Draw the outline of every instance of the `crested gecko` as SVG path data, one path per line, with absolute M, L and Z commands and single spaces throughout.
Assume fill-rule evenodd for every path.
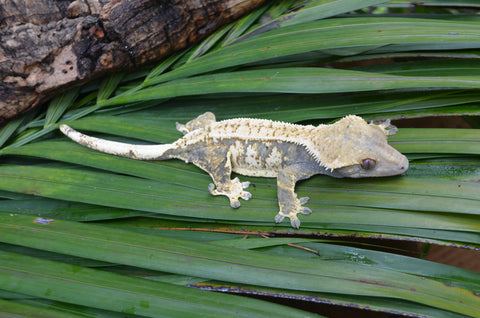
M 91 137 L 80 133 L 66 125 L 61 125 L 60 130 L 67 136 L 81 145 L 106 153 L 138 160 L 163 160 L 176 158 L 195 165 L 207 172 L 214 181 L 207 187 L 212 195 L 223 195 L 229 197 L 231 208 L 237 208 L 241 205 L 239 199 L 249 200 L 252 194 L 244 190 L 249 186 L 250 182 L 241 182 L 237 177 L 231 178 L 232 172 L 242 175 L 260 177 L 276 177 L 279 211 L 275 218 L 275 223 L 280 223 L 285 217 L 289 218 L 293 228 L 300 228 L 300 221 L 297 214 L 310 214 L 312 209 L 302 206 L 310 199 L 307 197 L 297 198 L 294 188 L 297 181 L 319 174 L 340 178 L 347 177 L 353 178 L 390 176 L 401 174 L 407 170 L 409 163 L 407 158 L 387 143 L 387 137 L 393 130 L 388 130 L 389 123 L 377 125 L 369 124 L 359 116 L 349 115 L 330 125 L 302 125 L 259 119 L 241 118 L 217 121 L 213 113 L 207 112 L 184 124 L 177 123 L 177 130 L 185 135 L 173 143 L 156 145 L 137 145 L 115 142 Z

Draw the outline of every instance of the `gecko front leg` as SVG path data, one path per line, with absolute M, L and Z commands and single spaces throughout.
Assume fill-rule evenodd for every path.
M 282 222 L 285 217 L 289 217 L 292 227 L 298 229 L 301 223 L 297 216 L 298 213 L 303 214 L 309 214 L 312 212 L 310 208 L 302 206 L 310 199 L 307 197 L 297 198 L 297 195 L 294 191 L 296 182 L 300 180 L 306 179 L 319 172 L 308 164 L 303 164 L 299 163 L 285 167 L 279 173 L 277 177 L 278 199 L 280 210 L 275 217 L 275 222 L 278 223 Z

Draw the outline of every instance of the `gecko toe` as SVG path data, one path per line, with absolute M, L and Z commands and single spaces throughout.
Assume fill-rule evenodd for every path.
M 241 204 L 240 203 L 238 199 L 236 200 L 231 200 L 230 202 L 230 206 L 233 208 L 239 208 Z
M 212 183 L 210 183 L 208 187 L 208 189 L 210 193 L 210 194 L 215 195 L 215 185 Z
M 300 220 L 295 216 L 296 217 L 290 217 L 291 226 L 296 229 L 299 229 L 300 228 L 300 224 L 301 224 Z
M 279 213 L 276 215 L 275 216 L 275 223 L 282 223 L 282 222 L 285 217 L 286 216 Z
M 245 200 L 250 200 L 252 198 L 252 194 L 250 192 L 244 191 L 243 190 L 241 198 Z
M 302 197 L 299 199 L 299 203 L 302 205 L 308 202 L 310 198 L 308 197 Z
M 302 207 L 302 209 L 298 212 L 305 215 L 308 215 L 312 213 L 312 210 L 310 208 L 306 207 Z
M 285 216 L 286 215 L 283 215 L 280 211 L 275 217 L 275 223 L 280 223 L 284 220 Z

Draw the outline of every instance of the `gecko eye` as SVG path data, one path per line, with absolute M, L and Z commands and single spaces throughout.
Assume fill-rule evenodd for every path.
M 368 158 L 363 160 L 362 159 L 361 167 L 365 170 L 370 170 L 374 168 L 375 168 L 376 162 L 375 160 Z

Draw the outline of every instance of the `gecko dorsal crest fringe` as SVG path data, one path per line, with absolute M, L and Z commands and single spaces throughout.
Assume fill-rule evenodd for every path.
M 369 124 L 360 117 L 352 115 L 346 116 L 332 125 L 306 126 L 268 120 L 243 118 L 226 120 L 217 122 L 213 113 L 207 112 L 184 125 L 177 123 L 177 130 L 185 135 L 172 144 L 150 145 L 135 145 L 104 140 L 84 135 L 65 125 L 60 126 L 61 131 L 71 139 L 87 147 L 110 154 L 140 160 L 164 160 L 176 158 L 192 163 L 209 173 L 214 182 L 207 187 L 212 195 L 227 195 L 233 208 L 240 207 L 240 198 L 247 200 L 251 199 L 251 194 L 243 189 L 249 187 L 249 182 L 240 182 L 238 178 L 231 179 L 231 172 L 249 176 L 277 177 L 279 212 L 274 219 L 277 223 L 281 222 L 285 217 L 289 217 L 293 228 L 299 228 L 300 224 L 297 214 L 310 214 L 311 210 L 303 205 L 308 201 L 308 197 L 297 198 L 294 188 L 297 181 L 308 178 L 316 174 L 323 174 L 338 178 L 347 177 L 353 178 L 390 176 L 400 174 L 408 170 L 408 159 L 387 143 L 387 136 L 392 133 L 389 123 L 376 125 Z

